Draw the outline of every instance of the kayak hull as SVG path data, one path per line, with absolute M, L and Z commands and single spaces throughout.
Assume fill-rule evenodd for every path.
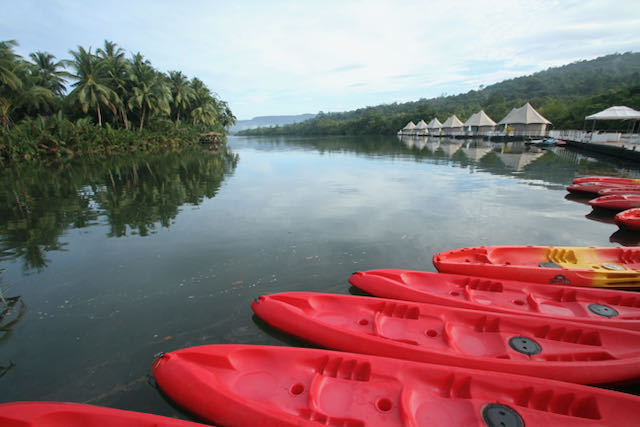
M 589 203 L 593 208 L 616 210 L 620 211 L 638 207 L 640 207 L 640 194 L 615 194 L 611 195 L 606 195 L 590 200 Z
M 622 228 L 625 228 L 632 231 L 640 231 L 640 208 L 632 208 L 619 213 L 614 217 L 614 220 L 617 225 Z
M 518 280 L 538 283 L 594 287 L 629 288 L 640 287 L 640 248 L 602 247 L 565 247 L 543 246 L 482 246 L 478 247 L 462 248 L 436 253 L 433 257 L 433 263 L 437 270 L 444 273 L 489 277 L 504 280 Z
M 529 316 L 505 314 L 378 298 L 303 292 L 292 292 L 262 296 L 252 303 L 252 308 L 258 316 L 274 327 L 315 344 L 331 349 L 407 359 L 416 361 L 542 377 L 577 383 L 613 383 L 640 377 L 640 333 L 632 331 Z
M 302 348 L 239 345 L 210 345 L 188 348 L 165 354 L 154 362 L 153 372 L 158 385 L 174 401 L 209 422 L 229 426 L 313 426 L 326 425 L 352 427 L 391 426 L 421 426 L 504 425 L 525 426 L 544 425 L 567 426 L 602 425 L 632 425 L 640 403 L 639 397 L 613 391 L 537 378 L 419 363 L 367 355 Z
M 636 185 L 634 186 L 629 186 L 613 187 L 602 189 L 597 193 L 602 196 L 608 195 L 621 194 L 640 194 L 640 185 Z
M 16 402 L 0 404 L 0 425 L 4 427 L 202 427 L 203 424 L 196 423 L 155 415 L 75 403 L 53 402 Z
M 353 273 L 349 280 L 352 285 L 367 292 L 372 295 L 380 297 L 474 309 L 558 319 L 632 330 L 640 332 L 640 293 L 606 289 L 573 287 L 494 279 L 450 274 L 403 270 L 384 269 Z
M 572 193 L 583 193 L 581 194 L 590 193 L 597 194 L 605 189 L 620 188 L 624 185 L 620 184 L 605 182 L 580 182 L 582 183 L 573 184 L 566 187 L 567 190 Z
M 573 183 L 576 184 L 588 182 L 595 182 L 610 183 L 622 185 L 635 185 L 640 184 L 640 179 L 627 178 L 611 177 L 582 177 L 573 179 Z

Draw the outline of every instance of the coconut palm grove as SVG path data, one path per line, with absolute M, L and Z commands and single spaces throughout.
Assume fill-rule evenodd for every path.
M 63 160 L 78 155 L 98 155 L 129 151 L 154 151 L 181 148 L 197 144 L 202 132 L 223 132 L 237 121 L 226 102 L 221 99 L 197 77 L 190 78 L 180 71 L 160 72 L 139 52 L 127 57 L 123 48 L 110 41 L 104 40 L 104 46 L 95 50 L 80 46 L 69 51 L 70 58 L 60 59 L 46 52 L 35 52 L 24 58 L 15 53 L 16 40 L 0 41 L 0 163 L 7 164 L 24 161 Z

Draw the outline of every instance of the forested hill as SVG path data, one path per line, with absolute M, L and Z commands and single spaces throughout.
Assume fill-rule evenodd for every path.
M 605 56 L 592 60 L 575 62 L 564 66 L 552 68 L 530 75 L 508 80 L 462 94 L 428 99 L 423 99 L 413 102 L 387 104 L 339 113 L 320 113 L 313 119 L 291 125 L 254 129 L 240 132 L 245 135 L 357 135 L 394 134 L 409 121 L 430 120 L 436 116 L 442 121 L 454 113 L 464 122 L 472 114 L 482 109 L 498 123 L 512 108 L 521 106 L 528 101 L 558 129 L 582 128 L 585 116 L 615 105 L 625 105 L 640 110 L 640 53 L 625 53 Z

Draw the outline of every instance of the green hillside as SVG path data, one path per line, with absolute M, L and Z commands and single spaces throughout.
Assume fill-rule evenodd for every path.
M 503 118 L 512 108 L 521 106 L 528 101 L 544 116 L 552 122 L 555 129 L 583 129 L 585 116 L 614 105 L 625 105 L 640 110 L 640 53 L 629 53 L 613 54 L 592 60 L 575 62 L 564 66 L 551 68 L 534 74 L 503 81 L 486 87 L 481 90 L 472 90 L 463 94 L 420 100 L 413 102 L 387 104 L 339 113 L 320 113 L 313 119 L 290 125 L 248 130 L 239 133 L 245 135 L 361 135 L 394 134 L 409 121 L 429 120 L 437 116 L 442 122 L 453 113 L 464 121 L 472 114 L 482 109 L 497 122 Z

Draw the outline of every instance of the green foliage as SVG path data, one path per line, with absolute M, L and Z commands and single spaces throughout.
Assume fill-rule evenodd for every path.
M 193 147 L 199 144 L 199 128 L 192 126 L 177 126 L 169 121 L 156 121 L 149 127 L 137 132 L 113 127 L 108 123 L 102 128 L 96 126 L 87 118 L 71 122 L 60 113 L 48 118 L 39 117 L 23 119 L 20 123 L 10 129 L 0 128 L 0 161 L 11 163 L 38 159 L 47 162 L 54 160 L 68 160 L 76 156 L 99 155 L 110 155 L 120 152 L 152 152 L 183 149 L 187 147 Z
M 70 52 L 72 59 L 59 61 L 50 53 L 36 52 L 29 55 L 31 62 L 24 60 L 12 50 L 18 43 L 10 40 L 0 42 L 0 164 L 37 159 L 66 159 L 79 154 L 109 154 L 121 151 L 156 151 L 162 149 L 176 149 L 197 143 L 199 130 L 225 132 L 236 120 L 226 102 L 219 99 L 197 77 L 190 80 L 179 71 L 172 71 L 168 75 L 158 71 L 139 52 L 127 60 L 123 50 L 114 43 L 107 40 L 95 53 L 81 46 Z M 65 79 L 71 79 L 71 92 L 66 96 Z M 67 66 L 72 72 L 64 71 Z
M 320 113 L 313 119 L 289 125 L 246 130 L 238 133 L 242 135 L 355 135 L 394 134 L 410 121 L 416 123 L 420 120 L 428 121 L 437 116 L 442 121 L 454 113 L 464 121 L 474 113 L 482 109 L 497 122 L 505 117 L 511 109 L 529 102 L 558 129 L 579 129 L 583 127 L 585 116 L 615 105 L 625 105 L 640 110 L 640 53 L 625 53 L 605 56 L 593 60 L 576 62 L 562 67 L 552 68 L 531 75 L 508 80 L 489 86 L 477 91 L 472 90 L 464 94 L 419 100 L 414 102 L 386 104 L 339 113 Z

